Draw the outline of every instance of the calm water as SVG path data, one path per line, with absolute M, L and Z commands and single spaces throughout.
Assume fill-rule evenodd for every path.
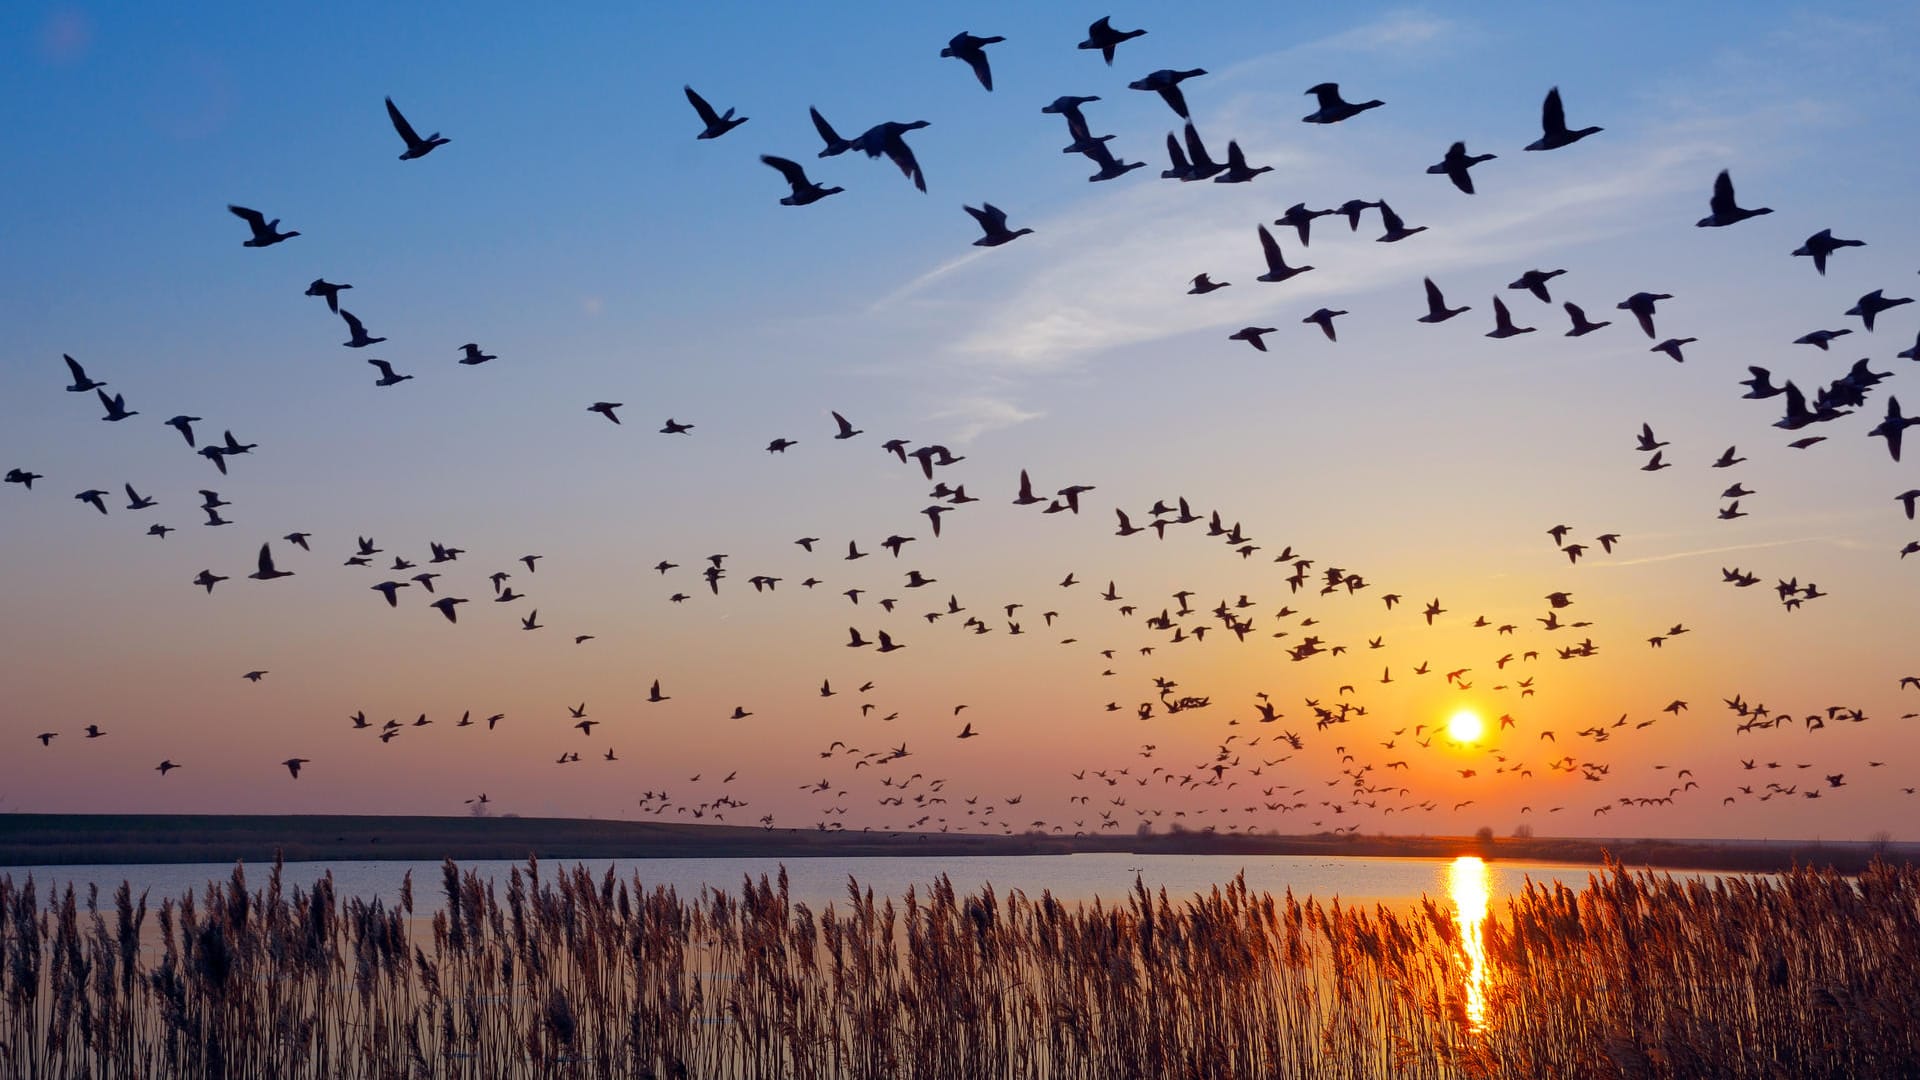
M 670 886 L 686 897 L 704 888 L 738 891 L 746 877 L 774 876 L 784 863 L 794 898 L 816 908 L 845 901 L 849 875 L 878 896 L 902 897 L 910 885 L 922 887 L 944 873 L 962 893 L 990 884 L 1002 893 L 1016 888 L 1036 898 L 1044 889 L 1063 901 L 1124 899 L 1138 875 L 1154 892 L 1164 887 L 1175 900 L 1211 889 L 1244 871 L 1250 889 L 1278 895 L 1290 887 L 1297 897 L 1339 898 L 1346 903 L 1404 905 L 1425 895 L 1446 902 L 1460 891 L 1453 860 L 1358 858 L 1135 855 L 1104 853 L 1043 856 L 921 858 L 903 857 L 847 858 L 580 860 L 598 876 L 611 867 L 623 881 L 637 874 L 643 887 Z M 138 864 L 0 868 L 20 884 L 31 874 L 42 890 L 71 883 L 83 894 L 89 884 L 98 884 L 104 902 L 124 879 L 135 891 L 150 890 L 149 902 L 199 889 L 210 879 L 226 879 L 231 864 Z M 440 863 L 379 862 L 286 863 L 284 888 L 306 887 L 330 869 L 339 897 L 380 898 L 390 906 L 397 902 L 405 873 L 412 871 L 417 909 L 434 910 L 442 900 Z M 1501 861 L 1485 865 L 1486 898 L 1496 904 L 1521 887 L 1527 878 L 1583 886 L 1594 867 Z M 514 861 L 475 861 L 460 866 L 494 879 L 502 890 Z M 247 866 L 249 888 L 263 888 L 269 867 L 259 864 Z M 543 877 L 565 864 L 555 862 L 542 864 Z

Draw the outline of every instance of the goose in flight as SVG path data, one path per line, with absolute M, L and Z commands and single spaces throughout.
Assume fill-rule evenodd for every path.
M 1331 124 L 1341 122 L 1368 110 L 1382 106 L 1384 102 L 1377 99 L 1359 103 L 1349 103 L 1340 96 L 1338 83 L 1324 82 L 1309 88 L 1304 92 L 1315 96 L 1319 107 L 1315 111 L 1302 118 L 1303 122 L 1319 124 Z
M 876 159 L 885 154 L 923 194 L 927 189 L 924 174 L 911 149 L 904 141 L 904 133 L 930 126 L 928 121 L 918 120 L 911 122 L 886 122 L 876 125 L 849 142 L 850 148 L 864 151 L 870 159 Z
M 1265 327 L 1247 326 L 1229 335 L 1230 340 L 1245 341 L 1255 349 L 1262 352 L 1268 351 L 1263 339 L 1263 335 L 1274 332 L 1277 328 L 1271 327 Z
M 435 132 L 424 139 L 420 137 L 389 96 L 385 98 L 385 106 L 390 120 L 397 133 L 406 144 L 406 150 L 398 158 L 403 161 L 422 158 L 439 146 L 447 144 L 450 140 Z
M 462 603 L 468 602 L 467 599 L 448 596 L 434 601 L 428 606 L 438 609 L 450 623 L 457 623 L 455 606 Z
M 1830 350 L 1830 342 L 1840 336 L 1844 336 L 1852 332 L 1850 328 L 1845 328 L 1838 330 L 1818 330 L 1810 332 L 1794 340 L 1793 344 L 1805 344 L 1814 346 L 1824 352 Z
M 269 544 L 263 543 L 258 556 L 257 563 L 258 568 L 254 573 L 247 575 L 251 579 L 265 581 L 289 576 L 293 576 L 293 572 L 276 569 L 271 554 Z M 210 584 L 207 589 L 211 592 Z
M 1791 253 L 1795 257 L 1811 257 L 1818 273 L 1825 276 L 1827 258 L 1841 248 L 1866 246 L 1863 241 L 1838 238 L 1834 237 L 1830 229 L 1823 229 L 1808 238 L 1802 246 Z
M 683 435 L 690 434 L 695 425 L 688 423 L 680 423 L 669 417 L 659 432 L 665 434 L 679 434 Z
M 947 46 L 940 51 L 939 57 L 959 59 L 967 63 L 984 89 L 991 92 L 993 88 L 991 71 L 988 59 L 984 51 L 984 46 L 1005 42 L 1004 36 L 979 37 L 963 31 L 951 37 Z
M 251 682 L 258 683 L 270 672 L 266 670 L 254 670 L 243 673 L 243 678 Z
M 606 402 L 596 402 L 588 407 L 587 411 L 599 413 L 615 424 L 621 423 L 614 410 L 622 406 L 622 403 Z
M 1589 320 L 1580 306 L 1570 301 L 1562 304 L 1570 319 L 1571 327 L 1564 336 L 1579 337 L 1610 325 L 1612 321 L 1604 320 L 1596 322 Z M 1673 349 L 1673 355 L 1678 358 L 1678 346 L 1676 342 Z
M 1204 272 L 1192 278 L 1188 292 L 1189 295 L 1204 295 L 1213 291 L 1230 286 L 1232 282 L 1216 282 L 1211 279 L 1209 274 Z
M 1207 75 L 1207 70 L 1198 68 L 1188 70 L 1160 69 L 1130 83 L 1129 88 L 1141 91 L 1157 92 L 1175 113 L 1184 120 L 1189 119 L 1189 109 L 1178 84 L 1189 78 Z
M 350 341 L 343 343 L 343 347 L 359 348 L 388 340 L 384 337 L 373 337 L 368 335 L 362 322 L 350 312 L 343 309 L 338 313 L 348 326 L 350 333 Z
M 1100 171 L 1087 178 L 1091 182 L 1098 182 L 1116 179 L 1135 169 L 1144 167 L 1145 162 L 1128 162 L 1116 157 L 1102 142 L 1080 152 L 1100 166 Z
M 370 359 L 366 362 L 378 369 L 382 375 L 374 385 L 382 387 L 389 387 L 413 378 L 415 376 L 397 374 L 389 362 L 381 359 Z
M 252 234 L 250 238 L 242 243 L 245 247 L 262 248 L 276 244 L 301 234 L 297 231 L 279 232 L 278 227 L 280 219 L 276 218 L 269 221 L 258 211 L 229 203 L 227 209 L 248 224 Z
M 1277 241 L 1264 225 L 1258 225 L 1257 229 L 1262 251 L 1268 267 L 1268 272 L 1258 277 L 1258 281 L 1274 283 L 1282 282 L 1294 276 L 1312 270 L 1312 266 L 1291 267 L 1287 265 Z
M 1558 87 L 1552 87 L 1546 95 L 1542 107 L 1542 137 L 1524 148 L 1528 151 L 1544 151 L 1562 148 L 1593 134 L 1599 133 L 1603 128 L 1595 126 L 1574 130 L 1567 127 L 1562 99 Z
M 390 607 L 397 608 L 397 589 L 407 587 L 410 583 L 404 582 L 384 581 L 370 587 L 371 590 L 381 592 L 385 597 Z
M 1014 230 L 1007 229 L 1007 214 L 990 203 L 983 202 L 978 209 L 963 205 L 963 209 L 975 220 L 985 235 L 973 241 L 973 246 L 992 247 L 1002 245 L 1034 231 L 1031 227 Z
M 210 596 L 216 583 L 229 579 L 227 577 L 213 574 L 210 570 L 202 570 L 193 580 L 193 584 L 204 587 Z
M 1426 315 L 1419 317 L 1418 322 L 1435 324 L 1446 321 L 1471 309 L 1469 305 L 1456 308 L 1449 308 L 1439 287 L 1429 277 L 1424 279 L 1425 294 L 1428 310 Z
M 1423 225 L 1416 225 L 1411 229 L 1407 229 L 1407 225 L 1394 210 L 1382 202 L 1376 202 L 1380 209 L 1380 224 L 1387 231 L 1374 238 L 1381 244 L 1395 244 L 1416 233 L 1424 233 L 1428 229 Z
M 467 343 L 461 346 L 464 354 L 458 363 L 464 365 L 471 366 L 478 365 L 496 359 L 496 355 L 484 353 L 476 343 Z
M 1875 318 L 1878 314 L 1892 308 L 1912 303 L 1913 298 L 1886 298 L 1882 289 L 1876 289 L 1860 297 L 1853 307 L 1847 310 L 1845 314 L 1860 317 L 1868 332 L 1874 331 Z M 115 419 L 110 416 L 106 419 Z
M 1754 217 L 1772 213 L 1770 208 L 1745 209 L 1737 205 L 1729 170 L 1723 170 L 1716 176 L 1710 201 L 1710 214 L 1696 222 L 1696 227 L 1724 227 Z
M 183 436 L 188 446 L 193 448 L 196 444 L 195 435 L 191 426 L 194 422 L 199 422 L 202 418 L 182 414 L 165 421 L 166 425 L 174 428 Z
M 1139 29 L 1122 31 L 1113 28 L 1110 21 L 1111 16 L 1104 16 L 1089 25 L 1087 38 L 1076 45 L 1079 50 L 1099 50 L 1108 66 L 1112 65 L 1117 45 L 1146 34 L 1146 29 Z
M 1681 350 L 1683 346 L 1696 342 L 1698 338 L 1686 337 L 1684 338 L 1669 338 L 1651 347 L 1649 352 L 1660 352 L 1666 354 L 1677 363 L 1684 363 L 1684 357 Z
M 1314 219 L 1334 214 L 1339 212 L 1331 209 L 1319 210 L 1308 210 L 1303 203 L 1297 203 L 1287 209 L 1283 216 L 1274 220 L 1273 224 L 1292 227 L 1296 230 L 1303 247 L 1310 246 L 1311 223 Z
M 1496 324 L 1495 329 L 1486 333 L 1489 338 L 1502 339 L 1535 331 L 1535 327 L 1519 327 L 1514 324 L 1509 311 L 1501 298 L 1495 296 L 1493 302 Z
M 1427 167 L 1426 173 L 1447 176 L 1456 188 L 1467 195 L 1475 194 L 1475 189 L 1469 171 L 1473 166 L 1497 158 L 1494 154 L 1468 155 L 1463 141 L 1456 141 L 1450 146 L 1440 162 Z
M 1616 309 L 1630 311 L 1636 318 L 1642 330 L 1649 339 L 1657 338 L 1653 318 L 1657 302 L 1673 298 L 1668 294 L 1660 294 L 1641 291 L 1634 294 L 1616 305 Z
M 351 289 L 353 285 L 347 284 L 336 284 L 327 282 L 324 278 L 316 278 L 307 288 L 304 295 L 311 297 L 323 298 L 326 302 L 330 311 L 337 314 L 339 310 L 338 295 L 342 290 Z
M 1552 298 L 1548 289 L 1548 283 L 1552 278 L 1565 274 L 1567 270 L 1559 269 L 1548 271 L 1531 269 L 1506 287 L 1510 289 L 1529 291 L 1544 303 L 1552 303 Z
M 74 498 L 92 505 L 103 515 L 109 513 L 103 498 L 109 493 L 99 489 L 89 489 L 76 494 Z
M 8 483 L 19 484 L 30 490 L 34 480 L 43 478 L 43 475 L 17 468 L 12 468 L 5 474 L 4 482 Z
M 695 138 L 705 140 L 718 138 L 747 121 L 747 117 L 735 117 L 735 109 L 729 108 L 723 113 L 717 113 L 709 103 L 688 84 L 683 87 L 685 96 L 696 112 L 705 129 Z
M 795 207 L 807 205 L 843 191 L 842 186 L 824 187 L 810 180 L 801 166 L 792 160 L 772 155 L 762 154 L 760 161 L 779 172 L 791 188 L 791 193 L 779 199 L 780 204 Z
M 160 764 L 155 767 L 155 770 L 160 772 L 163 777 L 170 771 L 182 767 L 169 759 L 165 759 Z
M 117 422 L 138 414 L 138 410 L 129 410 L 125 408 L 124 395 L 118 393 L 109 398 L 103 390 L 96 389 L 96 393 L 103 407 L 108 411 L 100 419 L 109 422 Z
M 837 426 L 837 432 L 833 437 L 837 440 L 850 439 L 865 432 L 862 430 L 854 429 L 848 420 L 841 414 L 836 411 L 831 411 L 830 414 L 833 418 Z
M 1222 172 L 1212 178 L 1214 183 L 1244 183 L 1249 182 L 1262 173 L 1273 171 L 1273 167 L 1266 165 L 1251 168 L 1247 163 L 1244 154 L 1236 140 L 1230 140 L 1228 145 L 1227 162 Z
M 309 763 L 311 759 L 307 759 L 298 757 L 293 757 L 281 762 L 288 770 L 292 778 L 297 780 L 300 774 L 301 767 L 305 764 Z
M 1899 461 L 1902 443 L 1902 433 L 1907 428 L 1920 425 L 1920 416 L 1910 417 L 1902 417 L 1897 398 L 1889 397 L 1886 417 L 1873 429 L 1868 433 L 1870 437 L 1881 437 L 1886 439 L 1890 455 L 1895 462 Z
M 1328 341 L 1337 341 L 1333 319 L 1349 313 L 1345 311 L 1330 309 L 1322 307 L 1305 317 L 1301 321 L 1319 326 Z
M 70 355 L 63 354 L 63 359 L 73 378 L 73 383 L 66 387 L 66 391 L 83 393 L 89 390 L 94 390 L 107 385 L 107 383 L 90 378 L 85 372 L 82 366 Z
M 826 145 L 816 156 L 823 158 L 840 155 L 852 148 L 850 142 L 841 136 L 837 132 L 817 109 L 809 106 L 809 114 L 816 130 Z

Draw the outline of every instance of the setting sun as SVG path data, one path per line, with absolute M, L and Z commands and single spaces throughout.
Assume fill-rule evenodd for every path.
M 1449 738 L 1456 742 L 1466 744 L 1477 742 L 1484 734 L 1484 722 L 1478 714 L 1469 709 L 1461 709 L 1452 715 L 1447 722 L 1446 729 Z

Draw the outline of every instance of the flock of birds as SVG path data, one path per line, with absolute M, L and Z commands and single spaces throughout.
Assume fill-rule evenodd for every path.
M 963 453 L 899 437 L 866 441 L 932 486 L 925 505 L 887 536 L 796 537 L 785 560 L 755 567 L 744 579 L 756 595 L 800 589 L 848 617 L 821 619 L 863 666 L 841 690 L 830 672 L 813 692 L 904 732 L 879 747 L 821 738 L 818 777 L 799 786 L 814 810 L 806 822 L 745 812 L 753 804 L 736 768 L 679 797 L 649 786 L 636 801 L 640 813 L 703 821 L 847 827 L 899 830 L 1088 833 L 1166 825 L 1212 830 L 1389 828 L 1409 816 L 1467 809 L 1476 799 L 1441 801 L 1412 774 L 1419 754 L 1422 774 L 1497 775 L 1514 784 L 1557 773 L 1570 782 L 1522 813 L 1556 814 L 1571 806 L 1575 781 L 1609 786 L 1581 809 L 1592 814 L 1712 798 L 1688 766 L 1631 777 L 1611 763 L 1614 744 L 1688 711 L 1686 700 L 1561 732 L 1526 720 L 1523 706 L 1549 683 L 1544 667 L 1598 656 L 1609 629 L 1579 617 L 1573 588 L 1550 591 L 1532 625 L 1473 617 L 1434 598 L 1405 604 L 1352 567 L 1252 534 L 1226 509 L 1193 507 L 1184 496 L 1110 509 L 1116 537 L 1206 546 L 1270 575 L 1209 605 L 1190 589 L 1147 595 L 1076 567 L 1039 595 L 985 597 L 938 586 L 937 567 L 909 565 L 977 502 L 1005 502 L 1030 515 L 1080 517 L 1104 477 L 1041 484 L 1031 476 L 965 476 Z M 882 655 L 987 635 L 1042 637 L 1115 687 L 1096 708 L 1137 723 L 1182 714 L 1225 715 L 1205 757 L 1178 760 L 1146 741 L 1116 759 L 1063 771 L 1074 785 L 1064 804 L 1039 808 L 1023 794 L 957 789 L 945 772 L 953 743 L 992 738 L 1016 717 L 963 715 L 969 703 L 941 705 L 941 729 L 899 721 L 913 706 L 888 692 Z M 338 568 L 314 551 L 315 532 L 293 530 L 262 543 L 246 579 L 263 585 L 298 574 L 357 574 L 378 605 L 419 605 L 458 625 L 461 605 L 497 606 L 527 632 L 547 630 L 533 596 L 541 554 L 525 553 L 468 574 L 464 548 L 435 538 L 387 549 L 375 537 L 340 534 Z M 1437 695 L 1480 688 L 1481 699 L 1511 702 L 1483 748 L 1441 754 L 1436 724 L 1384 717 L 1367 704 L 1365 685 L 1321 675 L 1329 658 L 1380 651 L 1378 684 L 1428 678 Z M 1158 648 L 1277 641 L 1296 691 L 1227 704 L 1161 673 L 1125 689 Z M 1864 359 L 1812 393 L 1753 365 L 1744 399 L 1782 399 L 1773 427 L 1799 436 L 1787 445 L 1804 451 L 1828 436 L 1802 433 L 1865 411 L 1884 373 Z M 1208 72 L 1197 68 L 1156 70 L 1126 85 L 1161 97 L 1182 127 L 1167 135 L 1165 180 L 1248 183 L 1272 169 L 1250 164 L 1236 139 L 1217 160 L 1191 119 L 1186 87 Z M 1723 804 L 1827 796 L 1882 760 L 1836 770 L 1755 750 L 1739 771 L 1771 774 L 1717 793 Z M 821 160 L 853 152 L 889 160 L 922 192 L 928 181 L 906 137 L 928 123 L 883 121 L 848 139 L 810 108 Z M 1864 708 L 1848 702 L 1772 706 L 1725 698 L 1735 735 L 1868 723 Z M 1421 235 L 1384 200 L 1355 199 L 1321 210 L 1296 203 L 1270 224 L 1308 251 L 1315 219 L 1344 217 L 1354 233 L 1371 213 L 1386 244 Z M 1039 110 L 1066 120 L 1068 146 L 1097 166 L 1092 182 L 1115 181 L 1145 165 L 1119 157 L 1085 112 L 1099 95 L 1063 95 Z M 649 572 L 672 588 L 662 602 L 678 606 L 735 589 L 732 555 L 662 557 Z M 223 428 L 217 441 L 182 412 L 163 421 L 221 476 L 257 447 Z M 556 766 L 583 764 L 573 738 L 589 740 L 589 761 L 626 761 L 594 731 L 609 724 L 582 702 L 566 706 Z M 1567 566 L 1610 557 L 1631 538 L 1556 524 L 1543 531 Z M 1662 336 L 1654 320 L 1668 294 L 1640 291 L 1616 303 L 1660 353 L 1679 363 L 1696 337 Z M 68 355 L 66 391 L 98 400 L 104 422 L 119 424 L 144 414 Z M 353 285 L 316 277 L 305 291 L 343 321 L 350 350 L 385 342 L 340 302 Z M 1558 88 L 1546 93 L 1535 151 L 1560 151 L 1604 130 L 1569 126 Z M 71 496 L 100 515 L 155 514 L 163 502 L 123 482 L 124 508 L 109 487 L 88 486 Z M 761 155 L 790 188 L 779 203 L 800 208 L 846 190 L 816 183 L 793 157 Z M 1701 228 L 1727 228 L 1774 211 L 1741 206 L 1725 171 L 1713 182 Z M 1385 104 L 1347 101 L 1335 82 L 1312 85 L 1310 124 L 1344 124 Z M 1456 142 L 1426 171 L 1475 196 L 1474 170 L 1498 158 Z M 985 92 L 994 90 L 988 49 L 1006 39 L 960 32 L 938 55 L 964 62 Z M 1419 635 L 1448 624 L 1473 631 L 1481 653 L 1466 663 L 1434 663 Z M 769 456 L 817 442 L 861 444 L 866 432 L 838 411 L 827 426 L 769 440 Z M 1254 228 L 1270 285 L 1311 271 L 1263 221 Z M 257 209 L 228 206 L 248 229 L 242 247 L 268 249 L 302 236 Z M 725 137 L 749 121 L 686 87 L 702 141 Z M 992 203 L 964 207 L 982 230 L 975 244 L 994 248 L 1029 234 Z M 375 722 L 360 708 L 347 721 L 370 740 L 424 738 L 435 717 Z M 1900 461 L 1903 431 L 1920 423 L 1891 396 L 1868 434 Z M 389 97 L 385 109 L 410 162 L 451 143 L 437 132 L 422 138 Z M 1794 252 L 1824 277 L 1831 257 L 1864 242 L 1819 230 Z M 1568 270 L 1531 268 L 1507 287 L 1550 308 Z M 1113 64 L 1122 46 L 1148 31 L 1117 29 L 1102 17 L 1079 45 Z M 1877 318 L 1912 302 L 1876 288 L 1843 314 L 1873 334 Z M 1441 324 L 1468 312 L 1427 277 L 1419 323 Z M 1502 340 L 1537 332 L 1496 294 L 1488 338 Z M 1788 611 L 1828 595 L 1796 575 L 1771 589 Z M 1677 466 L 1650 424 L 1636 441 L 1649 474 Z M 1614 325 L 1565 299 L 1566 337 L 1584 337 Z M 217 489 L 199 489 L 203 528 L 235 526 Z M 510 718 L 470 710 L 441 726 L 484 734 Z M 181 585 L 212 596 L 243 569 L 207 569 Z M 1628 628 L 1623 637 L 1662 650 L 1691 631 L 1676 621 L 1650 636 Z M 1725 488 L 1718 518 L 1735 521 L 1754 492 L 1738 481 Z M 5 483 L 32 492 L 54 464 L 9 467 Z M 1335 343 L 1341 310 L 1322 307 L 1302 319 Z M 1192 276 L 1188 292 L 1201 297 L 1233 284 L 1213 269 Z M 1276 327 L 1248 325 L 1227 336 L 1263 352 Z M 383 389 L 414 379 L 380 357 L 367 359 Z M 334 764 L 295 754 L 280 762 L 292 779 Z M 1813 331 L 1796 341 L 1826 351 L 1853 326 Z M 1721 568 L 1722 581 L 1743 590 L 1765 579 L 1738 567 Z M 654 679 L 642 708 L 673 700 L 671 676 Z M 595 400 L 585 409 L 619 426 L 623 401 Z M 1331 612 L 1370 628 L 1348 636 L 1323 628 Z M 469 341 L 456 362 L 472 367 L 499 359 Z M 660 434 L 697 439 L 696 424 L 666 417 Z M 774 705 L 743 700 L 724 719 L 741 722 Z M 1732 445 L 1706 467 L 1731 470 L 1748 460 Z M 1893 497 L 1912 521 L 1920 488 Z M 1313 745 L 1331 772 L 1294 761 Z M 163 777 L 192 763 L 166 758 L 153 767 Z M 178 528 L 153 520 L 145 534 L 164 540 Z M 111 733 L 92 722 L 78 735 L 93 741 Z M 254 669 L 240 677 L 258 684 L 272 672 Z M 1899 690 L 1920 690 L 1920 677 L 1905 676 Z M 1897 356 L 1920 361 L 1920 340 Z M 53 749 L 61 731 L 32 736 Z M 575 646 L 597 635 L 568 629 Z

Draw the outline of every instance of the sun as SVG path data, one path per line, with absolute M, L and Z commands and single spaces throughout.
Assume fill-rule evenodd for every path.
M 1484 733 L 1485 725 L 1481 717 L 1471 709 L 1462 708 L 1454 713 L 1447 722 L 1446 729 L 1449 738 L 1458 743 L 1471 744 L 1480 740 Z

